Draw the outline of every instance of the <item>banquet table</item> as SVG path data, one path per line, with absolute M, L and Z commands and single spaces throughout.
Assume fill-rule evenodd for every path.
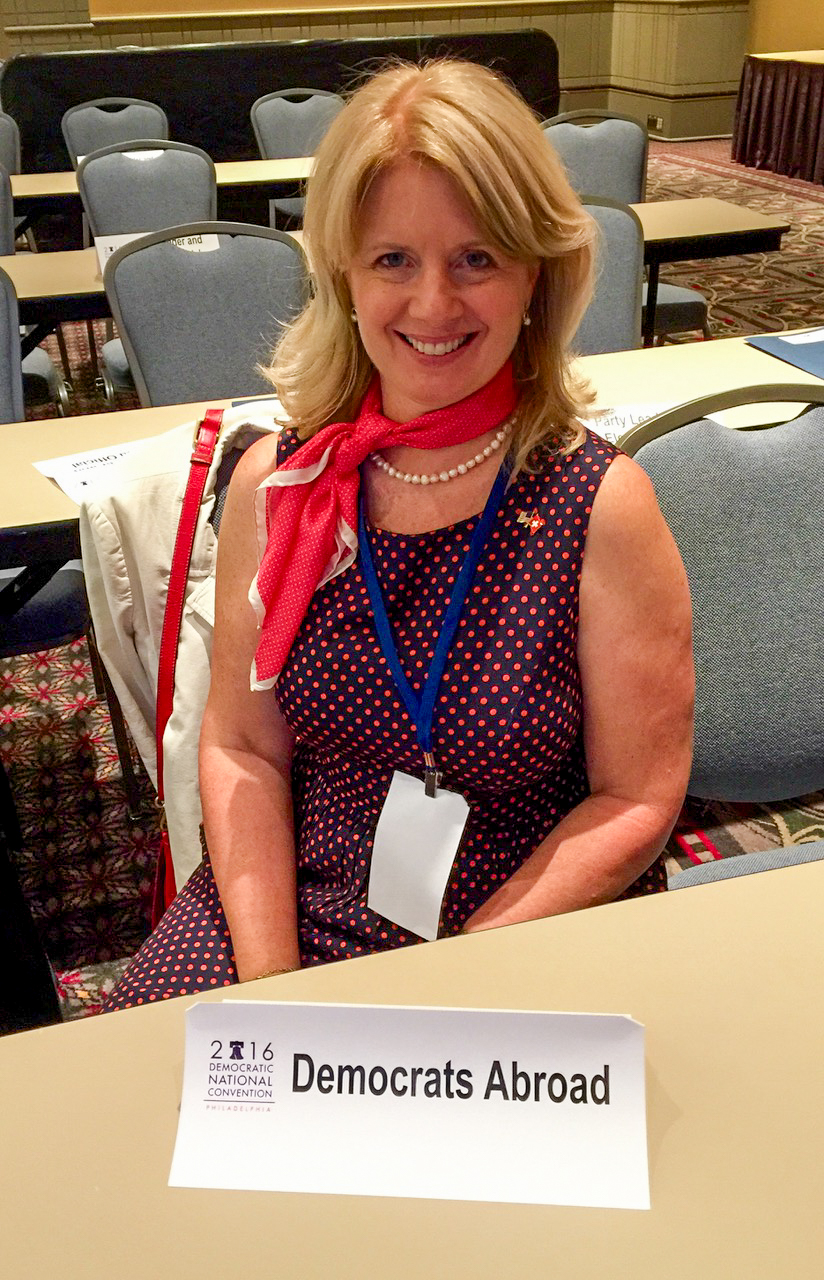
M 821 184 L 824 180 L 824 49 L 749 55 L 746 59 L 742 71 L 733 132 L 732 159 L 745 165 Z
M 641 222 L 644 240 L 644 259 L 649 271 L 643 336 L 646 345 L 650 345 L 653 337 L 660 265 L 672 262 L 777 250 L 790 224 L 785 218 L 769 216 L 718 198 L 700 197 L 636 203 L 633 207 Z M 11 276 L 17 292 L 22 323 L 36 326 L 23 342 L 24 355 L 61 321 L 104 317 L 110 314 L 94 249 L 83 249 L 44 254 L 20 254 L 0 258 L 0 266 Z M 271 180 L 274 165 L 292 166 L 295 172 L 309 174 L 312 159 L 304 158 L 293 161 L 240 162 L 223 165 L 227 182 L 243 182 L 261 186 Z M 74 175 L 40 175 L 61 180 L 51 184 L 54 193 L 65 192 Z M 300 231 L 294 237 L 303 243 Z
M 281 159 L 253 159 L 215 162 L 215 179 L 218 192 L 229 189 L 264 188 L 269 196 L 278 194 L 280 188 L 287 188 L 310 177 L 313 164 L 312 156 Z M 34 218 L 80 200 L 75 170 L 12 174 L 10 180 L 16 215 Z
M 0 452 L 7 462 L 0 474 L 0 529 L 49 527 L 55 535 L 62 527 L 68 554 L 77 554 L 77 504 L 34 467 L 36 462 L 82 451 L 94 450 L 154 436 L 201 416 L 209 404 L 193 403 L 0 425 Z M 674 345 L 582 357 L 575 366 L 590 382 L 596 395 L 595 409 L 607 410 L 625 404 L 673 405 L 703 395 L 740 386 L 795 382 L 820 386 L 822 380 L 797 368 L 790 373 L 783 362 L 749 345 L 742 337 Z
M 317 1280 L 457 1278 L 461 1280 L 556 1277 L 560 1280 L 715 1280 L 819 1277 L 824 1241 L 820 1196 L 824 1114 L 820 1101 L 824 1024 L 818 1014 L 824 946 L 820 917 L 824 863 L 816 862 L 337 963 L 206 993 L 205 1000 L 298 1002 L 315 1007 L 315 1018 L 334 1017 L 334 1004 L 405 1006 L 626 1014 L 645 1025 L 647 1141 L 652 1208 L 637 1210 L 359 1195 L 196 1189 L 167 1185 L 181 1099 L 185 1015 L 194 1000 L 185 998 L 0 1038 L 0 1150 L 0 1227 L 5 1275 L 79 1280 L 271 1276 Z M 305 1131 L 320 1160 L 347 1162 L 347 1148 L 334 1148 L 319 1125 Z M 388 1119 L 372 1154 L 377 1163 L 403 1159 Z M 430 1159 L 460 1163 L 465 1156 L 434 1141 Z M 532 1123 L 546 1126 L 546 1114 L 536 1107 Z

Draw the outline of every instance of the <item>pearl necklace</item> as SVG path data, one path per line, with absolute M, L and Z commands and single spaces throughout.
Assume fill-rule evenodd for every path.
M 391 465 L 380 453 L 374 452 L 369 455 L 370 461 L 390 477 L 400 479 L 403 483 L 425 485 L 448 481 L 465 474 L 485 461 L 500 449 L 512 430 L 512 424 L 508 421 L 497 433 L 493 440 L 480 452 L 466 462 L 438 473 L 427 474 L 417 473 L 405 473 Z

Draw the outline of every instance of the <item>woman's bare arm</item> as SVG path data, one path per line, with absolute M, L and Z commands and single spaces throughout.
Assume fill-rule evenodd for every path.
M 271 970 L 300 966 L 297 935 L 296 878 L 290 771 L 293 740 L 279 712 L 273 691 L 253 692 L 250 688 L 250 670 L 258 639 L 257 620 L 247 595 L 258 564 L 254 514 L 254 494 L 259 484 L 276 466 L 276 437 L 268 437 L 249 448 L 233 474 L 221 523 L 218 547 L 214 641 L 210 690 L 203 719 L 200 743 L 200 784 L 206 835 L 215 876 L 232 937 L 239 979 L 245 981 Z
M 566 816 L 518 870 L 466 923 L 467 932 L 553 915 L 612 900 L 630 885 L 662 851 L 683 801 L 691 761 L 694 682 L 689 591 L 679 553 L 658 508 L 652 486 L 643 471 L 627 457 L 616 458 L 600 485 L 591 516 L 581 581 L 578 656 L 584 699 L 584 743 L 591 794 Z

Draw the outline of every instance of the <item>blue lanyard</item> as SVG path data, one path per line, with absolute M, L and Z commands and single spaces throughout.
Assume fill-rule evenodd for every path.
M 473 535 L 453 590 L 421 696 L 415 693 L 401 667 L 382 591 L 376 575 L 365 519 L 363 502 L 359 502 L 358 539 L 362 569 L 371 603 L 380 645 L 396 685 L 416 730 L 416 738 L 423 751 L 426 768 L 426 795 L 435 796 L 437 781 L 432 745 L 432 723 L 437 696 L 456 630 L 480 560 L 499 511 L 509 475 L 509 467 L 505 463 L 501 467 Z

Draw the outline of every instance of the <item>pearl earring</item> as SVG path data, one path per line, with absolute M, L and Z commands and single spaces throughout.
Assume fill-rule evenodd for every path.
M 525 311 L 522 318 L 522 327 L 528 327 L 532 322 L 531 317 L 527 311 Z
M 357 314 L 356 310 L 353 305 L 350 312 L 350 317 L 353 323 L 357 323 Z

